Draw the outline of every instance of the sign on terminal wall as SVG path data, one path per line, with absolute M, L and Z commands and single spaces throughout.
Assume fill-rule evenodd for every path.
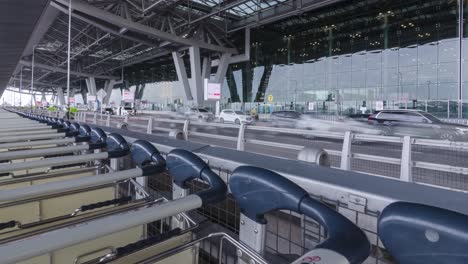
M 132 103 L 135 100 L 134 93 L 130 91 L 125 91 L 124 89 L 123 93 L 122 98 L 123 101 Z
M 221 84 L 219 83 L 209 83 L 207 78 L 206 80 L 205 78 L 204 87 L 204 99 L 207 100 L 220 100 L 221 98 Z

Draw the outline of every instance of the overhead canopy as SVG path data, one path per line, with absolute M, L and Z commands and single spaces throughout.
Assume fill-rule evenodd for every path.
M 38 22 L 45 9 L 49 5 L 49 0 L 2 0 L 0 3 L 0 93 L 2 95 L 12 75 L 35 28 L 36 23 Z
M 289 15 L 335 2 L 340 0 L 271 0 L 265 1 L 246 0 L 72 0 L 71 45 L 71 85 L 85 87 L 83 79 L 89 77 L 103 80 L 122 76 L 124 67 L 150 61 L 157 65 L 160 59 L 165 60 L 171 59 L 171 52 L 180 51 L 183 57 L 189 47 L 198 47 L 204 57 L 208 56 L 215 60 L 220 59 L 223 54 L 237 55 L 242 52 L 233 42 L 231 33 L 240 29 L 255 27 Z M 71 0 L 2 0 L 0 4 L 0 50 L 1 66 L 0 91 L 4 89 L 9 78 L 11 85 L 17 85 L 21 69 L 23 69 L 23 89 L 30 89 L 31 75 L 32 50 L 35 46 L 34 60 L 39 67 L 34 67 L 34 90 L 45 91 L 66 86 L 68 23 L 68 7 Z M 47 4 L 49 4 L 48 15 L 38 19 Z M 29 38 L 37 21 L 39 25 L 33 35 Z M 8 52 L 9 58 L 2 55 Z

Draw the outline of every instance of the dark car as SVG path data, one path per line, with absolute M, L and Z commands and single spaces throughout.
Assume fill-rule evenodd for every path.
M 462 125 L 446 123 L 426 112 L 417 110 L 383 110 L 373 114 L 368 117 L 368 123 L 374 125 L 381 126 L 384 135 L 389 135 L 402 136 L 407 135 L 415 137 L 448 140 L 452 141 L 461 140 L 466 140 L 468 137 L 468 127 Z
M 271 113 L 270 117 L 270 121 L 273 126 L 278 127 L 282 127 L 295 128 L 296 126 L 297 121 L 300 119 L 301 115 L 300 113 L 295 111 L 289 110 L 286 110 L 282 111 L 276 111 Z

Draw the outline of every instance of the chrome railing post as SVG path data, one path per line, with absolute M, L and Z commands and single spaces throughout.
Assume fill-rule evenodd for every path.
M 184 122 L 183 130 L 184 140 L 186 141 L 188 140 L 189 132 L 189 128 L 190 122 L 187 118 Z
M 110 112 L 107 116 L 106 122 L 106 126 L 109 127 L 110 127 L 110 119 L 111 117 Z
M 148 121 L 147 130 L 147 134 L 152 134 L 153 126 L 153 118 L 151 117 L 149 117 Z
M 351 152 L 352 145 L 352 141 L 354 136 L 350 131 L 346 131 L 344 136 L 342 149 L 341 156 L 341 161 L 340 168 L 343 170 L 351 170 L 352 150 Z
M 94 115 L 92 123 L 93 121 L 93 124 L 97 124 L 97 114 L 95 111 Z
M 412 173 L 412 168 L 411 145 L 411 137 L 409 136 L 405 136 L 402 138 L 403 142 L 402 151 L 401 162 L 401 166 L 400 179 L 403 181 L 409 182 L 413 182 Z
M 244 151 L 245 147 L 245 131 L 246 125 L 243 123 L 242 123 L 239 128 L 237 143 L 237 150 Z

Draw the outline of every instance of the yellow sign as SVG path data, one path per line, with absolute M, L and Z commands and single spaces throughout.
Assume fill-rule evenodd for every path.
M 268 95 L 268 102 L 272 102 L 274 98 L 273 95 L 269 94 L 271 95 Z

